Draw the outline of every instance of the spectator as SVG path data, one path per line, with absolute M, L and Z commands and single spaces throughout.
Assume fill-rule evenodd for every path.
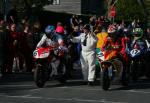
M 5 72 L 4 68 L 5 69 L 6 56 L 7 56 L 6 52 L 7 54 L 7 45 L 6 45 L 8 41 L 7 42 L 6 28 L 4 26 L 4 20 L 2 14 L 0 17 L 0 78 Z
M 73 63 L 79 59 L 80 58 L 80 54 L 81 48 L 79 43 L 69 43 L 69 46 L 68 46 L 70 58 L 72 60 L 68 61 L 70 62 L 70 66 L 71 68 L 69 69 L 73 70 Z M 78 37 L 80 34 L 79 27 L 77 26 L 75 27 L 74 28 L 74 32 L 73 30 L 72 34 L 69 35 L 73 37 Z
M 94 28 L 96 24 L 96 16 L 94 15 L 95 16 L 91 16 L 89 20 L 90 27 L 92 32 L 94 31 Z
M 61 22 L 58 22 L 56 28 L 55 32 L 62 36 L 63 38 L 64 34 L 64 30 L 65 31 L 64 27 L 63 27 Z
M 107 38 L 108 34 L 102 27 L 99 27 L 98 31 L 100 32 L 96 33 L 95 33 L 98 39 L 96 51 L 97 55 L 100 51 L 101 53 L 101 49 L 103 45 L 106 38 Z M 100 66 L 99 61 L 100 60 L 96 59 L 96 78 L 99 77 L 100 69 L 99 70 Z
M 29 45 L 32 49 L 32 51 L 35 49 L 38 43 L 41 39 L 43 35 L 42 31 L 41 30 L 41 24 L 39 22 L 35 22 L 33 25 L 33 28 L 32 26 L 31 30 L 33 41 L 33 48 L 31 43 L 30 45 L 29 43 Z
M 79 21 L 77 16 L 76 15 L 72 15 L 72 18 L 70 20 L 70 24 L 73 30 L 74 27 L 79 25 Z
M 7 19 L 7 23 L 9 24 L 13 23 L 17 24 L 18 20 L 17 12 L 15 7 L 13 8 L 8 12 Z
M 24 28 L 24 32 L 23 30 L 22 36 L 20 42 L 20 46 L 19 50 L 22 56 L 21 57 L 23 56 L 22 60 L 23 58 L 25 60 L 26 68 L 26 72 L 31 72 L 31 71 L 33 67 L 32 51 L 32 47 L 31 44 L 33 44 L 32 41 L 32 34 L 31 34 L 29 25 L 25 25 Z M 21 64 L 22 66 L 24 65 L 22 64 Z
M 78 43 L 74 43 L 70 42 L 70 39 L 68 43 L 67 41 L 68 47 L 68 53 L 69 57 L 68 55 L 69 59 L 68 57 L 69 61 L 68 59 L 69 66 L 68 64 L 69 70 L 68 68 L 69 72 L 69 77 L 72 78 L 71 74 L 71 70 L 76 70 L 73 68 L 73 64 L 78 60 L 79 60 L 80 56 L 80 49 L 79 51 L 80 47 L 80 44 Z M 75 26 L 73 31 L 68 37 L 68 38 L 71 37 L 76 37 L 80 35 L 79 27 L 77 26 Z
M 17 31 L 16 30 L 17 26 L 16 28 L 16 24 L 12 23 L 12 25 L 11 23 L 9 28 L 11 29 L 8 31 L 9 35 L 9 39 L 10 39 L 8 44 L 9 46 L 9 54 L 8 58 L 9 56 L 7 63 L 7 73 L 12 73 L 13 64 L 14 58 L 21 56 L 19 55 L 20 41 L 21 37 L 21 33 Z M 23 68 L 23 66 L 21 64 L 23 64 L 23 63 L 21 63 L 21 61 L 22 61 L 20 57 L 20 59 L 19 62 L 20 60 L 19 64 L 20 62 L 19 67 L 21 71 Z
M 24 27 L 25 25 L 29 25 L 29 21 L 27 16 L 26 16 L 21 20 L 21 24 L 20 22 L 17 27 L 18 27 L 17 30 L 17 31 L 22 32 L 24 31 Z

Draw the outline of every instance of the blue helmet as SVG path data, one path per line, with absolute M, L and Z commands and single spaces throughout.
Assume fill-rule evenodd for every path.
M 45 29 L 45 33 L 48 34 L 50 34 L 54 32 L 55 30 L 54 26 L 52 25 L 48 25 Z

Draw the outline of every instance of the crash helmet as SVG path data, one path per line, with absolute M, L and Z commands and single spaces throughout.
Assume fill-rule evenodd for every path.
M 143 32 L 142 28 L 138 27 L 136 27 L 132 29 L 132 34 L 133 36 L 142 37 L 143 36 Z
M 63 34 L 64 34 L 64 30 L 65 31 L 63 26 L 59 26 L 61 25 L 57 26 L 56 31 L 55 29 L 56 33 Z
M 116 33 L 116 26 L 112 24 L 113 25 L 109 25 L 107 32 L 108 34 L 112 34 Z
M 52 25 L 48 25 L 45 29 L 45 33 L 48 34 L 53 34 L 55 30 L 54 26 Z

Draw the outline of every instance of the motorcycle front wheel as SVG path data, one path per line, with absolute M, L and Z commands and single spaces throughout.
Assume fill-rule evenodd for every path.
M 34 80 L 37 86 L 37 87 L 42 88 L 43 88 L 47 80 L 49 79 L 50 71 L 48 68 L 48 66 L 44 65 L 37 65 L 35 70 L 34 73 Z
M 111 81 L 108 74 L 108 69 L 103 69 L 101 72 L 101 79 L 102 89 L 104 90 L 108 90 L 110 86 L 110 81 Z

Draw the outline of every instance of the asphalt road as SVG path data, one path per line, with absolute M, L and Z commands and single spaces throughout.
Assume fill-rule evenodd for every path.
M 79 78 L 74 78 L 70 80 L 64 85 L 60 85 L 56 80 L 52 80 L 47 82 L 44 88 L 37 88 L 33 80 L 33 75 L 31 74 L 22 74 L 18 73 L 20 74 L 14 74 L 8 75 L 6 76 L 8 77 L 0 78 L 0 103 L 150 103 L 150 81 L 145 79 L 141 79 L 136 83 L 130 83 L 128 87 L 122 87 L 118 82 L 112 83 L 111 87 L 109 91 L 105 91 L 101 89 L 101 86 L 99 81 L 97 81 L 95 86 L 90 87 L 92 86 L 84 85 L 82 84 L 82 80 Z

